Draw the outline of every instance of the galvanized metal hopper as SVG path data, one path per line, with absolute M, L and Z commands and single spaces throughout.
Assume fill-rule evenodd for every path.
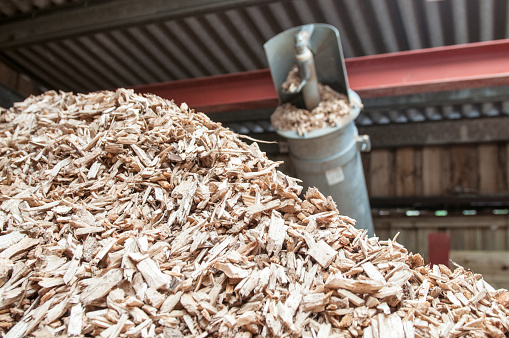
M 293 28 L 285 31 L 267 41 L 264 46 L 274 84 L 279 98 L 279 104 L 290 102 L 296 106 L 312 110 L 320 101 L 316 82 L 328 85 L 335 90 L 348 96 L 352 107 L 351 112 L 336 122 L 336 126 L 315 130 L 301 136 L 295 131 L 276 130 L 278 134 L 288 139 L 290 156 L 298 177 L 303 181 L 304 186 L 316 186 L 324 195 L 331 195 L 337 204 L 340 212 L 357 220 L 357 226 L 368 230 L 370 236 L 374 234 L 371 212 L 359 151 L 370 151 L 370 142 L 367 136 L 360 137 L 353 121 L 358 115 L 361 109 L 361 100 L 355 92 L 349 89 L 343 54 L 338 29 L 326 24 L 313 24 Z M 299 69 L 299 76 L 303 80 L 295 92 L 287 92 L 282 87 L 290 71 L 296 64 Z
M 313 55 L 317 78 L 318 81 L 329 86 L 338 92 L 346 95 L 350 94 L 343 53 L 340 42 L 339 33 L 335 27 L 325 24 L 310 24 L 289 29 L 273 37 L 264 44 L 265 51 L 272 77 L 278 96 L 280 105 L 287 102 L 296 102 L 295 100 L 303 100 L 301 96 L 290 93 L 286 93 L 281 86 L 285 80 L 290 70 L 297 64 L 296 53 L 296 38 L 299 33 L 306 33 L 308 36 L 307 46 Z M 303 106 L 303 101 L 296 103 L 296 106 Z

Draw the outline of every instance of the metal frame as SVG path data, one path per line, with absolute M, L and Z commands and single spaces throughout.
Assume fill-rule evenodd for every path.
M 463 89 L 471 88 L 509 85 L 509 63 L 506 58 L 509 53 L 509 39 L 441 47 L 346 59 L 346 65 L 350 86 L 354 90 L 364 99 L 377 97 Z M 139 86 L 134 88 L 139 92 L 151 92 L 161 96 L 174 99 L 178 102 L 186 102 L 189 106 L 207 113 L 277 106 L 277 95 L 268 69 L 254 71 Z
M 483 195 L 479 194 L 471 194 L 473 195 L 433 196 L 418 196 L 396 197 L 371 197 L 370 202 L 373 209 L 388 209 L 390 210 L 396 208 L 412 208 L 421 210 L 443 208 L 449 210 L 469 208 L 475 209 L 482 208 L 505 208 L 509 207 L 509 194 L 487 194 Z

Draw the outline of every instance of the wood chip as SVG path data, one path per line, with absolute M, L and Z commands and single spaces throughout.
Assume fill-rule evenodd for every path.
M 67 334 L 70 336 L 80 336 L 82 331 L 82 326 L 83 308 L 80 302 L 71 308 L 69 319 L 69 323 L 67 329 Z
M 462 268 L 431 267 L 424 264 L 421 256 L 411 254 L 394 240 L 368 239 L 363 231 L 356 229 L 354 220 L 340 215 L 333 200 L 312 187 L 302 196 L 299 181 L 276 170 L 280 163 L 269 160 L 254 143 L 247 145 L 236 134 L 187 107 L 152 95 L 139 95 L 128 89 L 78 94 L 51 91 L 28 99 L 0 112 L 2 155 L 0 159 L 2 201 L 0 210 L 0 333 L 5 337 L 48 337 L 71 336 L 117 337 L 209 336 L 226 337 L 274 336 L 279 337 L 353 337 L 458 337 L 464 335 L 503 337 L 509 334 L 507 321 L 509 298 L 507 291 L 495 290 L 479 276 Z M 317 116 L 331 107 L 331 101 L 306 120 L 305 131 L 316 126 Z
M 298 108 L 290 103 L 286 103 L 276 108 L 271 117 L 271 122 L 274 127 L 281 130 L 294 130 L 300 135 L 319 129 L 327 127 L 335 127 L 340 124 L 342 119 L 350 115 L 351 108 L 347 96 L 337 92 L 328 86 L 318 83 L 321 100 L 317 107 L 310 111 L 302 108 Z M 284 89 L 291 92 L 296 90 L 301 80 L 298 76 L 298 70 L 296 66 L 290 72 L 287 79 L 283 85 Z
M 83 290 L 80 297 L 81 301 L 85 304 L 89 303 L 108 294 L 112 288 L 118 284 L 122 279 L 122 273 L 120 269 L 114 269 L 108 271 L 101 277 L 97 278 L 93 278 L 89 283 L 88 287 Z

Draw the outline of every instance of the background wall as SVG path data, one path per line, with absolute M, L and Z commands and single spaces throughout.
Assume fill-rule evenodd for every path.
M 454 145 L 373 149 L 370 153 L 363 153 L 363 163 L 370 197 L 444 196 L 467 194 L 473 195 L 496 194 L 507 194 L 509 190 L 509 168 L 508 164 L 509 152 L 509 143 L 498 143 Z

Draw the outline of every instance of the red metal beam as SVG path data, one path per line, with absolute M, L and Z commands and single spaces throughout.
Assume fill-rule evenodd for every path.
M 479 87 L 509 85 L 509 39 L 441 47 L 345 59 L 350 86 L 354 90 L 363 98 L 421 93 Z M 178 103 L 185 102 L 191 107 L 209 113 L 216 112 L 277 106 L 277 97 L 270 74 L 268 69 L 254 71 L 192 79 L 138 86 L 134 89 L 139 92 L 150 92 L 160 96 L 173 99 Z
M 137 86 L 138 87 L 134 87 L 135 91 L 143 93 L 152 93 L 165 98 L 174 99 L 176 103 L 186 102 L 191 108 L 208 113 L 261 108 L 277 106 L 278 100 L 269 69 L 260 70 L 192 79 Z
M 509 39 L 449 46 L 353 58 L 346 60 L 347 71 L 351 87 L 362 97 L 375 97 L 461 89 L 468 88 L 504 85 L 509 84 Z

